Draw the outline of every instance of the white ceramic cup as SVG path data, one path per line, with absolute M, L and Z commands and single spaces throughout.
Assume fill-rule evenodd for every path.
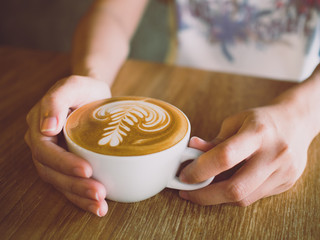
M 201 151 L 187 147 L 189 141 L 191 128 L 188 118 L 184 115 L 188 123 L 188 128 L 187 133 L 181 141 L 168 149 L 151 154 L 136 156 L 118 156 L 106 155 L 93 152 L 81 147 L 72 141 L 64 128 L 64 133 L 68 148 L 68 150 L 85 159 L 91 164 L 93 171 L 93 178 L 99 181 L 106 187 L 107 195 L 107 199 L 120 202 L 135 202 L 147 199 L 155 195 L 167 187 L 180 190 L 194 190 L 202 188 L 212 183 L 213 177 L 201 183 L 195 184 L 190 184 L 182 183 L 176 176 L 180 164 L 185 161 L 198 158 L 202 153 Z

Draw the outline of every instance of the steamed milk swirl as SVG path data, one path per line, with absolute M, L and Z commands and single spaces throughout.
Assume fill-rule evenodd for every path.
M 188 123 L 183 113 L 173 106 L 162 101 L 148 98 L 130 97 L 117 98 L 102 100 L 88 104 L 75 111 L 68 119 L 66 127 L 68 136 L 76 143 L 82 147 L 95 152 L 105 154 L 125 156 L 136 155 L 142 155 L 157 152 L 168 148 L 174 145 L 182 139 L 187 132 Z
M 103 136 L 98 142 L 99 145 L 105 145 L 107 144 L 112 147 L 115 147 L 123 143 L 125 139 L 132 130 L 132 128 L 137 127 L 140 132 L 146 132 L 155 133 L 163 131 L 170 123 L 171 120 L 168 112 L 162 108 L 154 104 L 143 101 L 135 100 L 137 101 L 123 101 L 108 103 L 100 107 L 93 112 L 93 117 L 98 120 L 108 120 L 108 127 L 104 128 Z M 152 139 L 137 139 L 137 142 L 149 141 L 153 140 Z

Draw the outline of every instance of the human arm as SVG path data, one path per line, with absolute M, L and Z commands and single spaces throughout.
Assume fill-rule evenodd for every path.
M 80 22 L 75 32 L 74 36 L 72 52 L 72 68 L 73 74 L 88 76 L 105 81 L 111 86 L 112 83 L 119 69 L 129 53 L 129 47 L 131 39 L 139 22 L 148 0 L 141 0 L 137 1 L 133 0 L 126 1 L 122 0 L 96 0 Z
M 199 182 L 222 173 L 233 168 L 233 173 L 228 178 L 210 185 L 200 190 L 188 192 L 180 192 L 180 196 L 191 201 L 204 205 L 211 205 L 223 203 L 235 203 L 242 206 L 247 206 L 262 198 L 278 194 L 290 189 L 302 174 L 306 165 L 308 148 L 312 140 L 320 131 L 320 111 L 319 107 L 320 97 L 320 65 L 308 79 L 283 93 L 266 106 L 247 110 L 234 115 L 224 120 L 219 133 L 213 141 L 209 142 L 194 137 L 190 142 L 190 146 L 206 151 L 201 157 L 186 167 L 180 175 L 181 180 L 190 183 Z
M 72 51 L 72 75 L 58 81 L 31 110 L 27 117 L 29 129 L 25 135 L 25 139 L 32 152 L 33 161 L 41 178 L 51 184 L 68 198 L 72 202 L 83 209 L 90 211 L 100 216 L 106 215 L 107 209 L 107 204 L 104 199 L 107 192 L 102 184 L 90 178 L 92 174 L 92 170 L 88 162 L 70 153 L 58 145 L 58 135 L 61 131 L 68 113 L 79 106 L 91 101 L 111 96 L 110 87 L 119 69 L 126 58 L 129 51 L 129 43 L 145 7 L 147 0 L 96 0 L 77 27 L 74 37 Z

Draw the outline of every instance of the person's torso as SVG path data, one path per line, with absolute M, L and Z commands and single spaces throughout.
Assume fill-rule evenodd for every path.
M 301 80 L 306 78 L 312 71 L 319 61 L 320 30 L 319 25 L 319 1 L 308 0 L 302 1 L 282 0 L 176 0 L 177 6 L 178 32 L 178 53 L 176 62 L 180 65 L 200 68 L 210 70 L 230 72 L 241 74 L 265 77 L 284 80 Z

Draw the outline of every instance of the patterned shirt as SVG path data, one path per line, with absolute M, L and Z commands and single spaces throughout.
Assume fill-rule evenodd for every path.
M 319 61 L 320 37 L 320 0 L 200 0 L 176 0 L 177 6 L 178 32 L 178 53 L 176 61 L 179 65 L 194 67 L 210 70 L 220 71 L 278 79 L 300 81 L 308 77 Z

